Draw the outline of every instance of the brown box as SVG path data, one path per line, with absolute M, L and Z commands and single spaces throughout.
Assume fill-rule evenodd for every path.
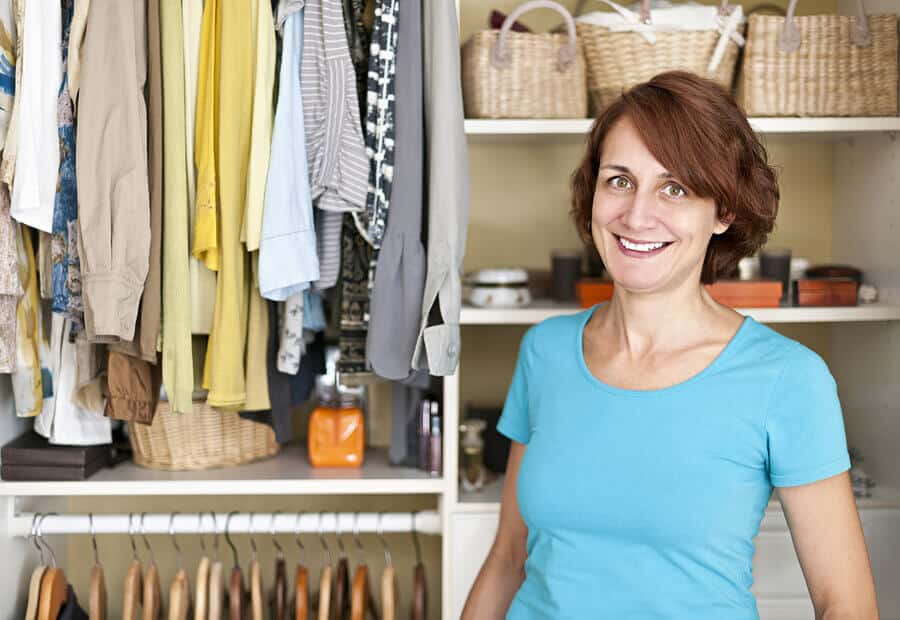
M 847 278 L 826 278 L 824 279 L 801 279 L 796 281 L 796 294 L 797 304 L 801 306 L 857 306 L 857 293 L 858 285 L 855 280 Z
M 779 307 L 782 290 L 782 282 L 774 280 L 721 280 L 711 284 L 705 285 L 707 290 L 716 301 L 724 305 L 734 308 Z

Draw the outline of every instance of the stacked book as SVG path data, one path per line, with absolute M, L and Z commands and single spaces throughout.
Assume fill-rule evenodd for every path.
M 111 452 L 111 445 L 83 446 L 68 446 L 52 445 L 44 438 L 33 432 L 29 431 L 0 448 L 0 479 L 8 481 L 60 481 L 85 480 L 100 469 L 110 464 Z

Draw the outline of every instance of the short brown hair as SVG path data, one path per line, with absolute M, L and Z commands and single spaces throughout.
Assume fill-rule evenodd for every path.
M 715 200 L 719 220 L 734 219 L 726 232 L 713 236 L 709 244 L 702 269 L 701 283 L 709 283 L 734 272 L 740 259 L 752 254 L 764 244 L 774 225 L 780 196 L 775 171 L 768 163 L 766 149 L 759 141 L 743 112 L 729 93 L 715 82 L 688 72 L 672 71 L 657 75 L 649 81 L 630 88 L 600 114 L 589 133 L 583 160 L 571 176 L 572 202 L 571 213 L 579 233 L 586 243 L 593 244 L 590 229 L 593 200 L 604 140 L 617 121 L 626 117 L 632 122 L 650 152 L 664 167 L 698 196 Z

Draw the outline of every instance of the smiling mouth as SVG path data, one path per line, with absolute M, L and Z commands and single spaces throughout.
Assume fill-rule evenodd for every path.
M 626 255 L 633 256 L 648 256 L 658 254 L 671 244 L 671 241 L 666 242 L 660 241 L 639 241 L 625 238 L 621 236 L 614 235 L 617 241 L 617 245 Z

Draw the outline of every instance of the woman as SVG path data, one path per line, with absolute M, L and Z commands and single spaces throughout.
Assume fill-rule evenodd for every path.
M 824 361 L 810 349 L 714 301 L 702 285 L 733 272 L 739 259 L 758 250 L 773 227 L 780 194 L 764 149 L 731 96 L 713 82 L 684 72 L 669 72 L 628 90 L 599 117 L 590 133 L 583 161 L 572 177 L 574 221 L 582 235 L 593 242 L 616 286 L 612 300 L 572 315 L 551 318 L 531 328 L 524 336 L 498 430 L 512 439 L 497 536 L 466 603 L 462 619 L 647 619 L 738 620 L 759 618 L 751 588 L 753 542 L 773 487 L 777 488 L 818 618 L 878 618 L 874 583 L 847 472 L 849 464 L 841 410 L 834 381 Z

